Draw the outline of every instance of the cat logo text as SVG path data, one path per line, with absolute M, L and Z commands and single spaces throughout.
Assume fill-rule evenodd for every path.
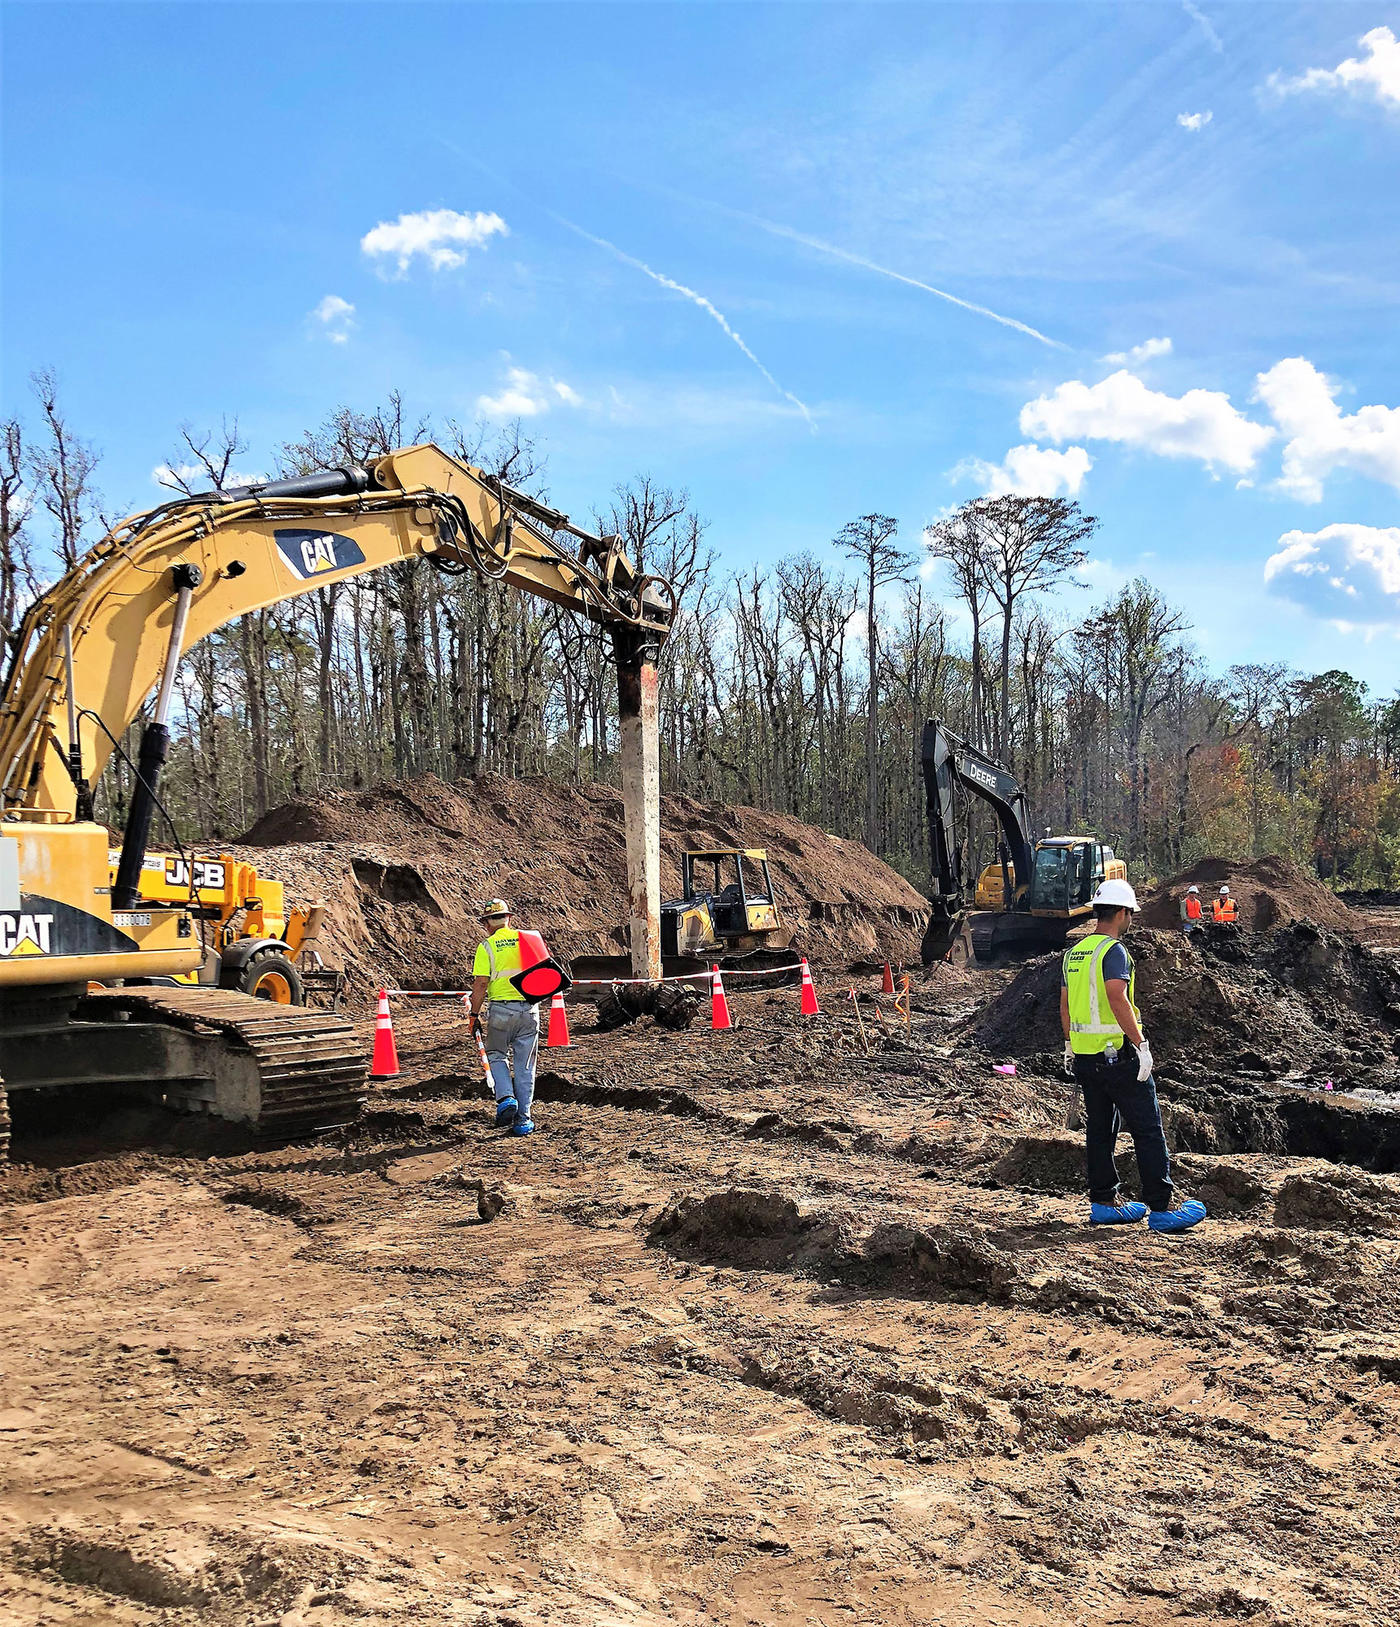
M 19 957 L 50 954 L 51 950 L 51 931 L 54 918 L 52 914 L 4 912 L 0 914 L 0 957 Z
M 350 538 L 331 532 L 307 529 L 279 529 L 274 531 L 274 540 L 281 556 L 299 580 L 308 580 L 364 563 L 365 556 L 359 545 Z

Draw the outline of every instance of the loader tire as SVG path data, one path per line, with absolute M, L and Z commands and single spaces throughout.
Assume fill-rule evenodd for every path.
M 625 1026 L 635 1020 L 635 1015 L 625 1007 L 619 996 L 620 992 L 616 987 L 610 987 L 603 994 L 596 1004 L 596 1029 L 601 1032 L 612 1031 Z
M 11 1123 L 7 1091 L 2 1079 L 0 1082 L 0 1171 L 8 1165 L 11 1133 Z
M 305 1004 L 304 990 L 299 973 L 287 956 L 275 950 L 261 950 L 251 956 L 238 975 L 237 990 L 257 998 L 271 1001 L 278 1004 L 299 1006 Z
M 689 1028 L 694 1021 L 700 1008 L 700 997 L 691 989 L 680 985 L 669 984 L 662 986 L 657 995 L 654 1014 L 658 1024 L 672 1030 L 681 1031 Z

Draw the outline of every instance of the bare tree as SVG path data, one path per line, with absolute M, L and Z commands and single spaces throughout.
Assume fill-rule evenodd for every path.
M 866 741 L 867 796 L 866 801 L 866 842 L 873 852 L 879 849 L 878 724 L 879 691 L 878 674 L 879 649 L 877 607 L 877 594 L 880 587 L 909 579 L 915 556 L 897 546 L 893 540 L 899 524 L 893 517 L 871 512 L 845 524 L 833 542 L 861 565 L 866 592 L 868 675 Z
M 206 484 L 216 490 L 224 490 L 234 459 L 248 450 L 248 443 L 240 434 L 236 416 L 231 422 L 222 419 L 219 431 L 198 432 L 187 422 L 178 429 L 184 450 L 173 455 L 182 461 L 167 461 L 159 473 L 160 484 L 189 496 Z M 193 459 L 193 463 L 184 461 L 186 453 Z
M 966 731 L 974 744 L 984 748 L 988 742 L 984 701 L 985 683 L 985 663 L 983 651 L 983 627 L 987 598 L 986 574 L 982 559 L 984 539 L 973 505 L 965 505 L 960 510 L 925 527 L 924 544 L 929 556 L 946 564 L 956 592 L 968 609 L 972 630 L 970 654 L 971 688 L 970 719 Z
M 84 550 L 86 529 L 97 515 L 98 497 L 92 481 L 99 459 L 94 447 L 73 432 L 59 405 L 57 380 L 52 371 L 42 370 L 31 375 L 31 384 L 44 421 L 44 440 L 29 446 L 25 469 L 32 489 L 55 526 L 57 550 L 65 568 L 72 566 Z
M 0 636 L 7 656 L 12 650 L 12 641 L 17 631 L 24 603 L 36 593 L 37 586 L 26 528 L 34 502 L 26 484 L 26 461 L 23 432 L 19 420 L 12 418 L 0 425 Z
M 988 589 L 1002 615 L 998 723 L 992 746 L 994 754 L 1009 762 L 1014 759 L 1011 726 L 1013 629 L 1017 606 L 1024 595 L 1045 592 L 1070 580 L 1089 555 L 1083 545 L 1098 527 L 1097 519 L 1082 512 L 1077 503 L 1065 499 L 1008 495 L 980 499 L 970 506 L 983 543 L 977 553 Z

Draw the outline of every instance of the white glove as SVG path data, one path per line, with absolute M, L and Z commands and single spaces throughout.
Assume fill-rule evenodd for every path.
M 1137 1048 L 1138 1060 L 1138 1072 L 1137 1077 L 1139 1082 L 1145 1082 L 1151 1077 L 1153 1070 L 1153 1059 L 1150 1047 L 1145 1039 Z
M 1064 1045 L 1063 1054 L 1063 1070 L 1067 1076 L 1074 1077 L 1074 1052 L 1071 1042 L 1067 1040 Z

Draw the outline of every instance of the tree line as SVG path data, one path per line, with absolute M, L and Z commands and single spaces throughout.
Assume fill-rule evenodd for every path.
M 801 552 L 737 568 L 713 547 L 687 493 L 643 474 L 614 489 L 592 516 L 598 530 L 620 533 L 634 561 L 673 580 L 681 609 L 660 665 L 663 786 L 699 799 L 779 809 L 866 844 L 920 884 L 929 866 L 919 748 L 922 720 L 935 715 L 1019 776 L 1040 826 L 1111 840 L 1139 879 L 1168 874 L 1208 852 L 1239 858 L 1281 852 L 1340 885 L 1400 883 L 1400 699 L 1376 700 L 1344 670 L 1302 675 L 1279 663 L 1210 671 L 1192 645 L 1187 617 L 1142 577 L 1081 612 L 1084 566 L 1099 522 L 1071 500 L 993 495 L 924 526 L 917 547 L 904 547 L 897 517 L 875 512 L 855 517 Z M 246 616 L 189 651 L 181 665 L 164 799 L 189 836 L 225 842 L 284 801 L 426 773 L 457 781 L 494 773 L 577 782 L 617 782 L 617 688 L 604 636 L 571 614 L 499 584 L 445 575 L 414 559 Z M 32 413 L 5 422 L 0 460 L 0 633 L 8 649 L 27 601 L 113 522 L 98 486 L 99 453 L 67 420 L 53 375 L 36 375 Z M 426 439 L 546 500 L 547 460 L 520 425 L 433 423 L 394 397 L 367 412 L 344 406 L 276 451 L 268 477 L 340 465 Z M 183 427 L 161 475 L 176 493 L 229 484 L 248 449 L 234 421 L 209 431 Z M 119 826 L 131 788 L 119 764 L 105 775 L 98 811 Z M 972 859 L 992 858 L 991 822 L 973 814 Z

